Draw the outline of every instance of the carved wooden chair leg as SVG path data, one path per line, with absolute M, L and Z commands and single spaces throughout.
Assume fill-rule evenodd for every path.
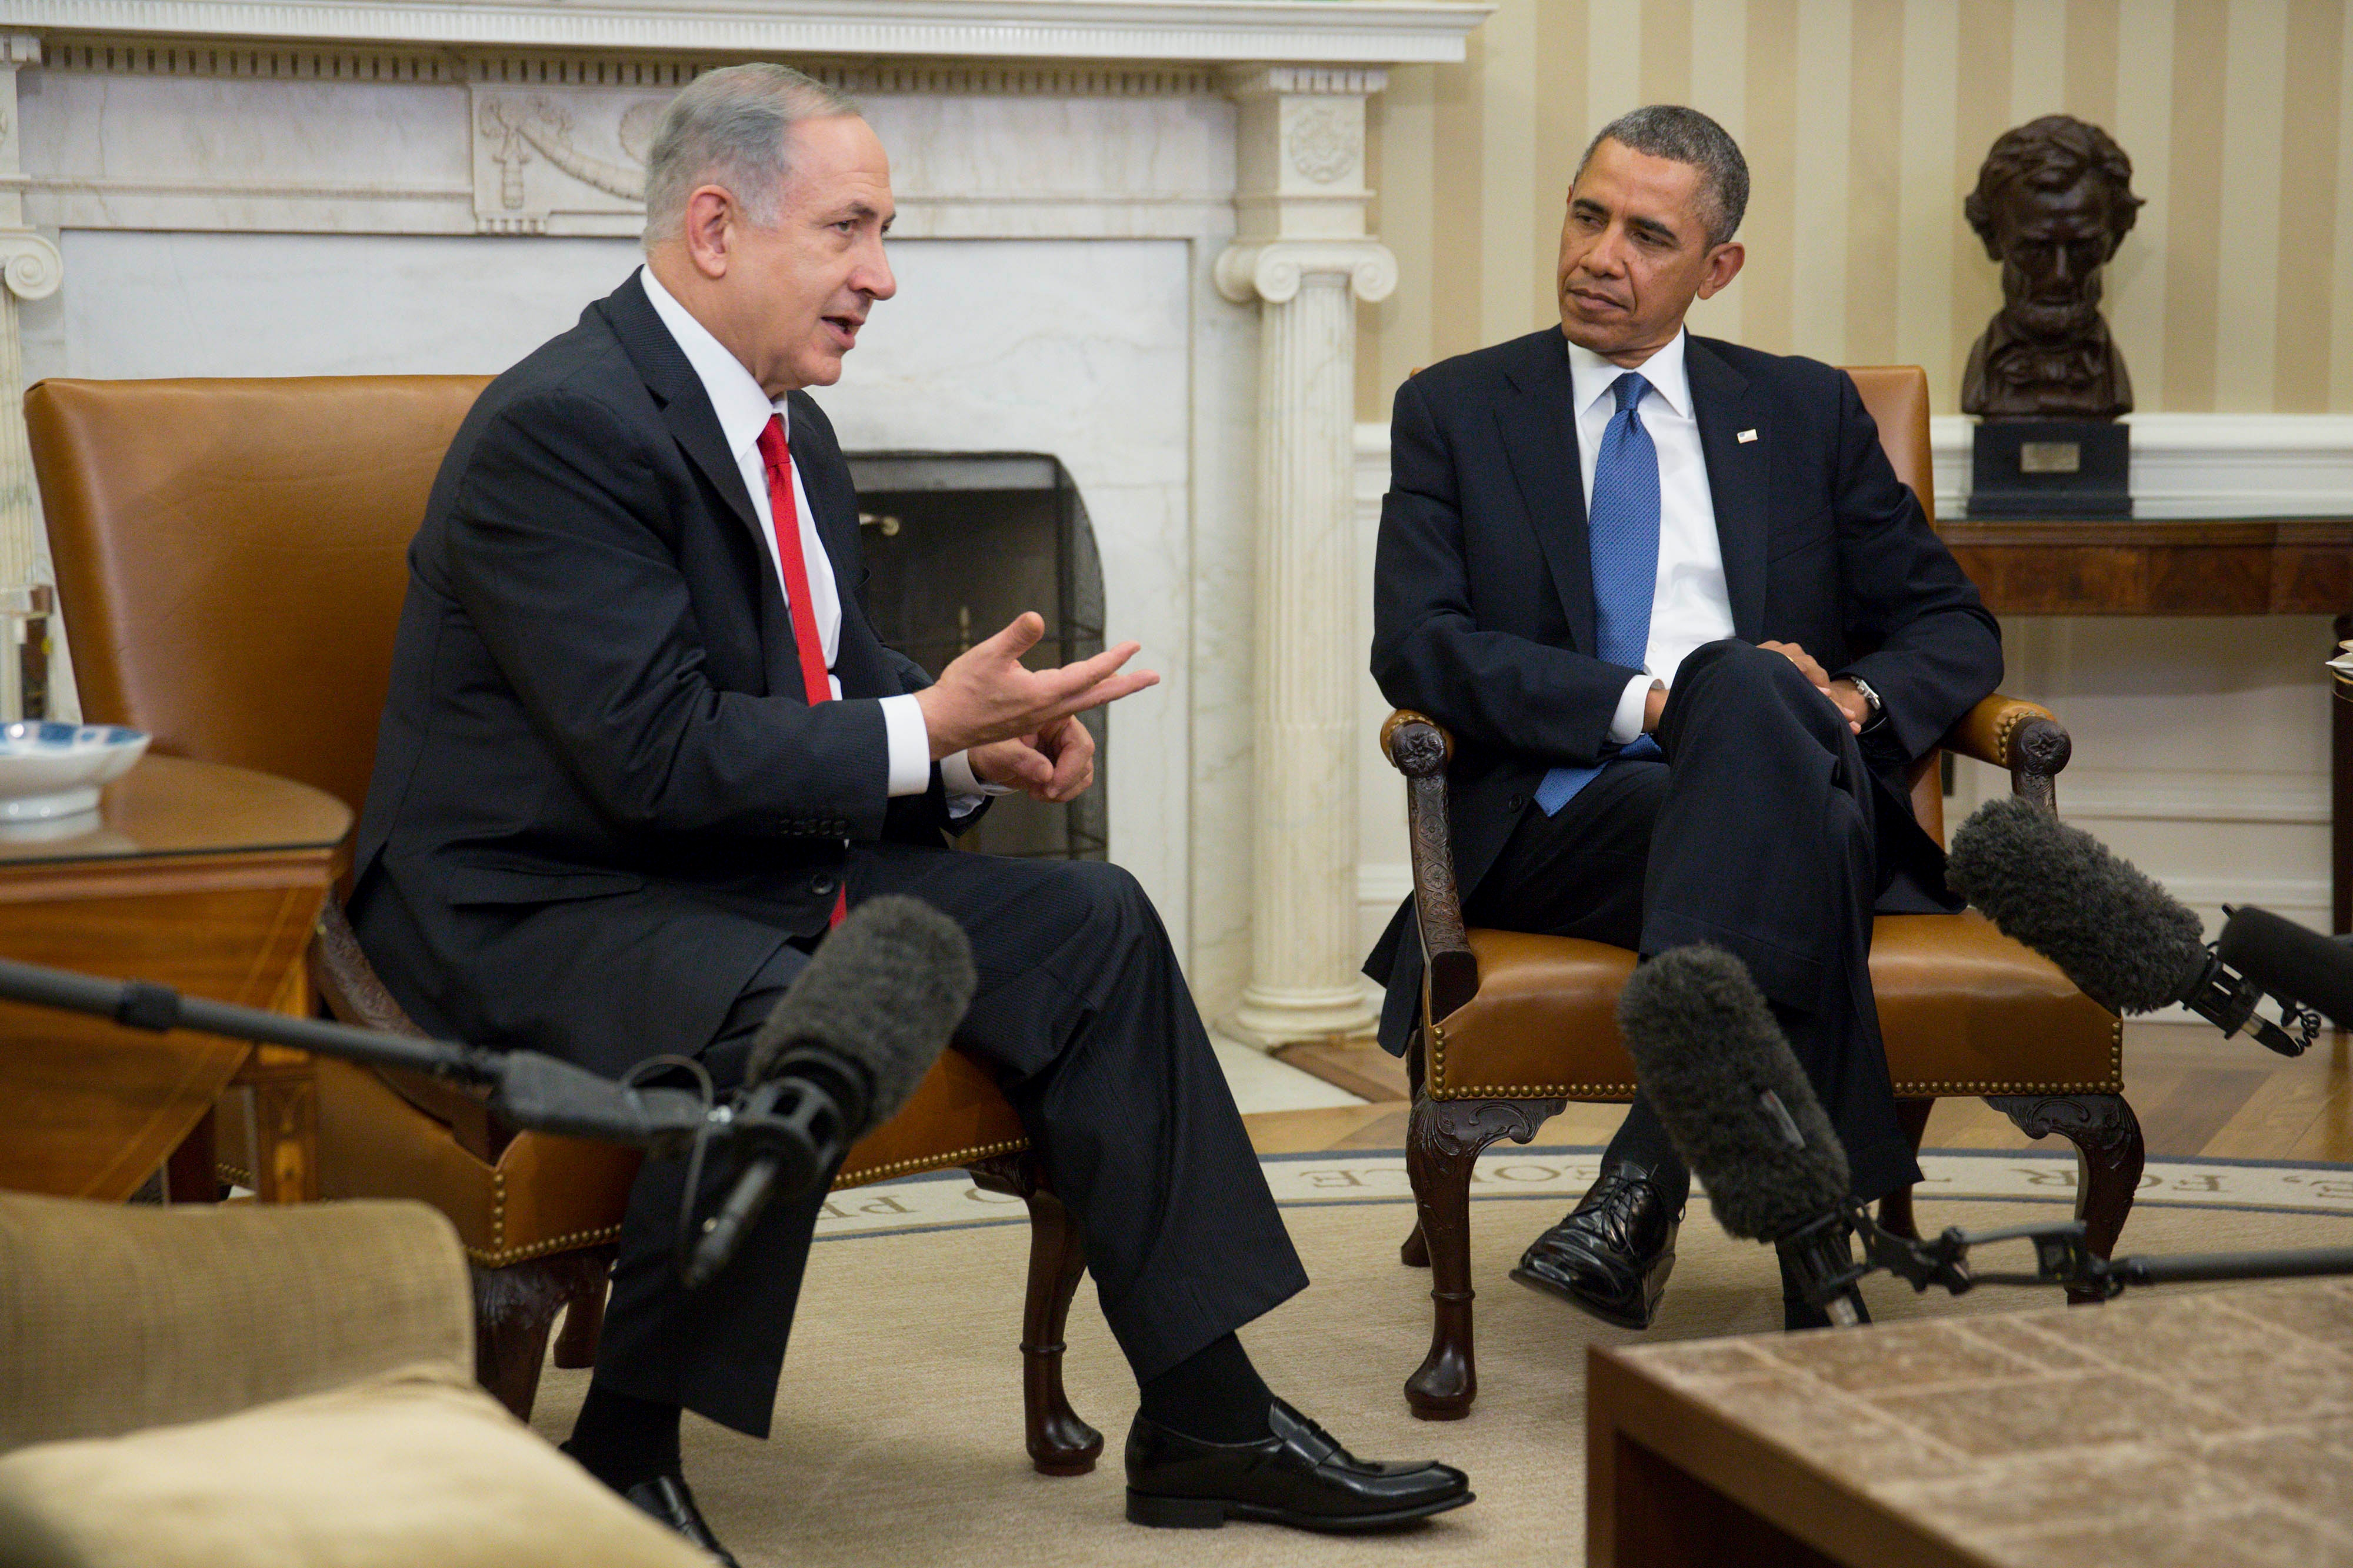
M 1430 1264 L 1430 1251 L 1418 1212 L 1414 1227 L 1399 1248 L 1400 1264 L 1411 1268 L 1429 1268 Z M 1421 1033 L 1417 1028 L 1410 1039 L 1406 1057 L 1411 1100 L 1417 1104 L 1424 1098 L 1423 1077 L 1423 1044 Z
M 1988 1097 L 1988 1103 L 2006 1114 L 2024 1133 L 2038 1139 L 2054 1131 L 2074 1144 L 2078 1155 L 2076 1215 L 2085 1225 L 2087 1247 L 2103 1258 L 2110 1257 L 2134 1203 L 2145 1163 L 2144 1136 L 2134 1111 L 2120 1094 L 2087 1094 L 2072 1096 Z M 2080 1304 L 2100 1300 L 2094 1292 L 2070 1290 L 2070 1301 Z
M 609 1285 L 609 1272 L 596 1279 L 568 1301 L 553 1354 L 554 1364 L 562 1369 L 575 1370 L 594 1367 L 598 1347 Z
M 1404 1386 L 1412 1413 L 1422 1419 L 1459 1419 L 1467 1415 L 1477 1391 L 1473 1341 L 1468 1208 L 1470 1182 L 1479 1152 L 1505 1135 L 1523 1144 L 1531 1141 L 1544 1121 L 1565 1108 L 1564 1100 L 1423 1100 L 1413 1105 L 1406 1157 L 1432 1274 L 1433 1326 L 1431 1342 L 1424 1362 Z
M 1879 1202 L 1876 1217 L 1881 1226 L 1894 1234 L 1915 1239 L 1919 1238 L 1913 1202 L 1915 1190 L 1908 1184 L 1886 1194 Z M 1898 1120 L 1915 1156 L 1921 1148 L 1929 1117 L 1935 1103 L 1932 1099 L 1902 1100 L 1897 1102 Z
M 1047 1476 L 1071 1476 L 1091 1472 L 1103 1451 L 1103 1436 L 1073 1413 L 1062 1384 L 1062 1367 L 1068 1311 L 1085 1266 L 1082 1234 L 1067 1207 L 1047 1186 L 1041 1166 L 1032 1154 L 993 1157 L 967 1168 L 978 1186 L 1022 1197 L 1031 1219 L 1031 1247 L 1022 1337 L 1026 1443 L 1035 1468 Z
M 522 1420 L 529 1421 L 554 1321 L 560 1308 L 607 1277 L 616 1248 L 607 1246 L 530 1259 L 498 1268 L 472 1268 L 477 1324 L 477 1380 Z

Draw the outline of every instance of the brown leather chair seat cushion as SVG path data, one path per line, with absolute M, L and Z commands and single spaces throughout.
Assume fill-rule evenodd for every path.
M 2075 989 L 2053 964 L 2002 935 L 1976 911 L 1955 915 L 1883 915 L 1875 921 L 1871 970 L 1898 1096 L 2116 1092 L 2121 1087 L 2121 1023 Z M 1467 934 L 1481 973 L 1473 1000 L 1434 1025 L 1428 1079 L 1436 1098 L 1630 1099 L 1636 1081 L 1614 1018 L 1620 989 L 1635 964 L 1630 951 L 1594 942 L 1474 928 Z
M 837 1189 L 928 1170 L 962 1166 L 974 1160 L 1016 1152 L 1027 1146 L 1026 1133 L 1013 1108 L 986 1071 L 958 1051 L 949 1050 L 941 1057 L 899 1114 L 853 1146 L 835 1184 Z

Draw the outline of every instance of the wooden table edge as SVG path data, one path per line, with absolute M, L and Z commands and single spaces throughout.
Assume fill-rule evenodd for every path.
M 1882 1502 L 1833 1477 L 1779 1442 L 1732 1421 L 1713 1407 L 1659 1379 L 1618 1348 L 1588 1343 L 1587 1374 L 1587 1559 L 1589 1568 L 1612 1568 L 1620 1561 L 1615 1538 L 1615 1438 L 1620 1433 L 1683 1472 L 1841 1563 L 1881 1568 L 2000 1568 L 1997 1561 L 1891 1516 Z

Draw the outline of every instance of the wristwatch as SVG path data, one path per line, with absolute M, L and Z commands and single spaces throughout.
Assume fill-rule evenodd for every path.
M 1863 679 L 1854 675 L 1849 675 L 1843 678 L 1849 681 L 1864 700 L 1870 713 L 1865 728 L 1877 722 L 1884 716 L 1884 705 L 1876 691 Z

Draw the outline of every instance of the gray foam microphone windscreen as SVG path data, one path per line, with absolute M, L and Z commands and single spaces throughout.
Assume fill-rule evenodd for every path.
M 916 899 L 891 894 L 863 902 L 828 935 L 754 1037 L 746 1068 L 747 1083 L 765 1081 L 787 1054 L 812 1050 L 860 1069 L 870 1090 L 865 1118 L 848 1132 L 853 1138 L 896 1113 L 936 1059 L 968 1006 L 976 981 L 968 938 L 952 920 Z
M 1989 801 L 1954 833 L 1948 856 L 1947 882 L 2005 934 L 2049 959 L 2091 998 L 2114 1013 L 2147 1013 L 2183 999 L 2203 971 L 2205 956 L 2200 917 L 2088 833 L 2067 825 L 2027 801 L 2014 796 Z
M 1701 944 L 1668 950 L 1638 967 L 1622 992 L 1618 1018 L 1645 1094 L 1679 1151 L 1706 1189 L 1712 1209 L 1722 1226 L 1735 1237 L 1775 1243 L 1843 1204 L 1851 1185 L 1846 1153 L 1763 996 L 1742 962 L 1722 948 Z

